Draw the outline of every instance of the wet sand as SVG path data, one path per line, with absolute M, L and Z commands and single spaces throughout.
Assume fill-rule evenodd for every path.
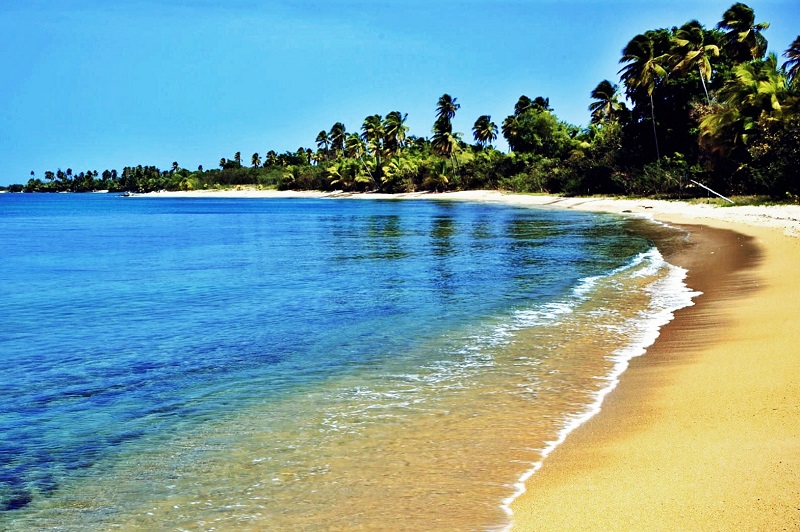
M 686 226 L 694 243 L 688 251 L 666 259 L 689 270 L 687 285 L 703 292 L 695 306 L 679 311 L 644 357 L 634 360 L 598 415 L 577 430 L 547 458 L 543 467 L 526 484 L 527 492 L 513 503 L 515 530 L 795 530 L 800 528 L 800 353 L 796 331 L 800 322 L 800 240 L 783 235 L 780 230 L 706 219 L 703 225 Z M 685 217 L 655 212 L 654 217 L 671 222 L 686 221 Z

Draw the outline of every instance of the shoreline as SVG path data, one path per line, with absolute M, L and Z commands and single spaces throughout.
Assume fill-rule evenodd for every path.
M 644 356 L 634 358 L 596 414 L 576 428 L 548 454 L 534 474 L 522 478 L 526 491 L 506 501 L 512 511 L 512 529 L 526 530 L 687 529 L 786 529 L 800 526 L 800 408 L 800 357 L 795 357 L 793 332 L 800 314 L 800 280 L 795 278 L 800 256 L 800 206 L 721 207 L 675 201 L 511 195 L 490 191 L 401 195 L 244 191 L 152 194 L 164 197 L 328 197 L 335 198 L 461 200 L 611 213 L 647 218 L 690 231 L 692 246 L 665 259 L 688 270 L 686 285 L 705 294 L 695 299 L 695 305 L 679 310 Z
M 703 293 L 694 306 L 679 310 L 644 357 L 634 360 L 597 415 L 572 433 L 526 484 L 527 491 L 512 504 L 514 530 L 557 530 L 660 529 L 779 530 L 800 527 L 800 484 L 796 472 L 800 464 L 800 416 L 796 403 L 800 365 L 795 354 L 793 328 L 799 314 L 800 283 L 795 278 L 795 267 L 800 261 L 800 244 L 792 227 L 776 230 L 771 219 L 759 226 L 745 222 L 675 215 L 656 211 L 652 218 L 689 230 L 693 247 L 666 260 L 688 270 L 687 286 Z
M 665 200 L 597 197 L 567 197 L 547 195 L 531 195 L 507 193 L 491 190 L 483 190 L 437 193 L 420 192 L 396 194 L 306 191 L 295 191 L 261 190 L 250 187 L 242 187 L 238 189 L 183 191 L 166 191 L 137 194 L 136 197 L 159 198 L 196 198 L 200 197 L 272 199 L 285 198 L 306 198 L 402 200 L 417 199 L 440 201 L 474 201 L 512 205 L 609 213 L 643 217 L 667 223 L 692 223 L 731 224 L 731 227 L 768 227 L 782 229 L 786 236 L 800 237 L 800 205 L 756 206 L 717 206 L 712 204 L 690 203 L 678 200 Z

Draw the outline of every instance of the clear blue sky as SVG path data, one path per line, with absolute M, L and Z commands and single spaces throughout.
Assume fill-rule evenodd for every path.
M 712 28 L 733 1 L 553 0 L 340 0 L 336 1 L 158 0 L 0 0 L 0 185 L 29 180 L 31 169 L 41 178 L 46 170 L 102 170 L 140 164 L 168 169 L 174 160 L 185 168 L 217 167 L 220 157 L 232 158 L 237 150 L 248 163 L 253 152 L 296 150 L 300 146 L 315 148 L 316 133 L 342 120 L 350 131 L 358 130 L 365 116 L 397 110 L 408 114 L 410 134 L 429 137 L 437 98 L 447 92 L 462 104 L 453 125 L 470 140 L 472 124 L 480 114 L 490 114 L 499 125 L 521 95 L 548 96 L 558 118 L 577 125 L 588 124 L 589 93 L 603 78 L 617 82 L 620 51 L 633 36 L 645 30 L 679 25 L 693 18 Z M 799 0 L 752 0 L 757 19 L 773 24 L 765 33 L 771 49 L 781 55 L 800 31 Z

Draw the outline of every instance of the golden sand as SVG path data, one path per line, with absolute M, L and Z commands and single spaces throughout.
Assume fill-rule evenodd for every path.
M 545 462 L 544 467 L 527 482 L 527 492 L 513 503 L 515 530 L 800 530 L 800 298 L 800 241 L 774 229 L 705 219 L 703 226 L 690 227 L 695 245 L 689 254 L 667 259 L 690 269 L 686 284 L 704 292 L 695 306 L 679 311 L 647 355 L 633 362 L 596 417 L 575 431 Z M 655 213 L 655 217 L 675 222 L 686 218 Z M 713 227 L 733 228 L 735 233 Z

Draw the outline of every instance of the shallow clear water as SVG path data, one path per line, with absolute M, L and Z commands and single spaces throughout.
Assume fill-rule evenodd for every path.
M 0 528 L 22 529 L 316 529 L 320 528 L 467 529 L 502 527 L 509 521 L 502 504 L 517 491 L 514 483 L 538 462 L 550 444 L 596 404 L 630 356 L 640 354 L 672 311 L 690 302 L 680 271 L 666 264 L 648 240 L 630 231 L 626 221 L 609 216 L 471 203 L 305 199 L 121 198 L 108 195 L 4 195 L 0 195 L 0 351 L 6 366 L 0 377 Z

